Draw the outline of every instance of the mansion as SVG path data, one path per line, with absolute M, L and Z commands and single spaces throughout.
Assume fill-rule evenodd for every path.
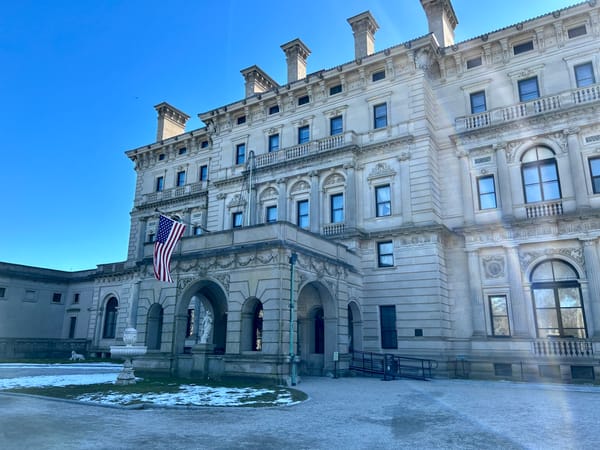
M 137 171 L 127 260 L 80 272 L 65 272 L 0 263 L 0 356 L 20 356 L 43 348 L 47 352 L 76 348 L 90 355 L 108 356 L 112 345 L 121 345 L 124 328 L 135 327 L 147 353 L 135 360 L 135 366 L 182 375 L 253 375 L 284 380 L 291 372 L 290 353 L 297 362 L 298 375 L 327 375 L 335 368 L 347 373 L 353 351 L 374 352 L 437 360 L 439 377 L 461 375 L 518 379 L 600 380 L 600 5 L 590 0 L 461 42 L 453 41 L 458 21 L 450 0 L 420 0 L 427 17 L 429 33 L 385 50 L 376 50 L 377 21 L 368 10 L 347 19 L 356 50 L 351 61 L 330 69 L 306 72 L 311 49 L 299 38 L 281 45 L 287 66 L 287 81 L 277 82 L 256 65 L 240 70 L 246 87 L 244 99 L 198 114 L 205 127 L 186 132 L 187 114 L 165 102 L 157 104 L 157 141 L 125 152 Z M 153 271 L 153 250 L 160 212 L 187 224 L 170 260 L 173 283 L 156 281 Z

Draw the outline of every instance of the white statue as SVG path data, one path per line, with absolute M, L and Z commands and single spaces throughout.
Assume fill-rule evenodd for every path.
M 208 309 L 203 319 L 202 326 L 203 327 L 202 334 L 200 339 L 200 343 L 204 344 L 208 343 L 208 341 L 212 327 L 212 323 L 213 321 L 211 313 Z

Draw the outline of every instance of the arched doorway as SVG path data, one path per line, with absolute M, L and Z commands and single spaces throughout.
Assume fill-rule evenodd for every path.
M 256 298 L 250 298 L 245 303 L 242 309 L 241 350 L 244 351 L 262 351 L 263 320 L 264 312 L 262 302 Z
M 162 305 L 155 303 L 149 308 L 148 312 L 146 336 L 146 343 L 148 350 L 160 350 L 162 341 L 162 332 L 164 311 Z
M 191 347 L 198 343 L 207 344 L 213 347 L 215 353 L 222 354 L 226 352 L 227 322 L 227 300 L 223 289 L 215 282 L 207 280 L 201 280 L 189 286 L 182 296 L 177 305 L 175 331 L 175 339 L 174 352 L 178 354 L 191 352 Z
M 552 337 L 587 338 L 587 331 L 585 323 L 585 315 L 578 274 L 575 268 L 562 260 L 552 259 L 538 264 L 534 269 L 530 277 L 537 337 L 541 338 Z
M 348 352 L 350 353 L 354 351 L 362 351 L 362 320 L 360 311 L 356 302 L 352 301 L 348 304 Z
M 300 358 L 299 373 L 306 375 L 323 375 L 328 371 L 333 371 L 333 353 L 338 349 L 337 318 L 333 297 L 325 286 L 319 282 L 310 282 L 299 291 L 298 299 L 297 320 L 298 320 L 297 353 Z

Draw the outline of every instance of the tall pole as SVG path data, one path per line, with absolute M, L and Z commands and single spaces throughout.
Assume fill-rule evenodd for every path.
M 254 152 L 250 150 L 248 159 L 249 171 L 249 176 L 248 199 L 248 207 L 246 220 L 247 226 L 251 226 L 252 206 L 252 193 L 253 185 L 252 187 L 253 179 L 252 181 L 253 174 Z
M 297 257 L 297 253 L 292 253 L 289 259 L 290 267 L 290 302 L 289 331 L 290 329 L 289 344 L 290 372 L 291 385 L 294 386 L 296 385 L 296 370 L 294 348 L 294 279 L 294 268 Z

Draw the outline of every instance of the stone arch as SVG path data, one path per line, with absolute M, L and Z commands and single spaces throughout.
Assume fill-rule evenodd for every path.
M 363 349 L 362 315 L 359 307 L 355 300 L 351 300 L 348 304 L 348 352 L 357 351 L 362 351 Z
M 227 323 L 228 306 L 225 291 L 221 285 L 213 280 L 203 279 L 192 283 L 185 289 L 176 305 L 175 318 L 174 353 L 179 354 L 190 351 L 189 347 L 199 343 L 205 343 L 214 348 L 215 353 L 224 353 L 226 349 Z M 211 320 L 204 319 L 208 313 Z M 188 313 L 192 310 L 193 314 Z M 192 324 L 189 323 L 192 318 Z
M 116 295 L 110 294 L 105 299 L 103 308 L 102 333 L 102 339 L 116 339 L 116 332 L 119 302 Z
M 300 374 L 313 375 L 322 375 L 333 370 L 333 353 L 338 349 L 337 324 L 338 319 L 336 312 L 334 297 L 325 284 L 319 281 L 307 282 L 299 291 L 298 302 L 297 319 L 298 323 L 297 328 L 298 332 L 297 341 L 297 353 L 300 357 Z
M 146 345 L 149 350 L 160 350 L 162 341 L 162 334 L 164 315 L 164 310 L 161 304 L 154 302 L 148 310 L 146 332 Z
M 241 351 L 262 351 L 263 322 L 264 308 L 262 303 L 257 297 L 251 297 L 246 300 L 241 311 Z

